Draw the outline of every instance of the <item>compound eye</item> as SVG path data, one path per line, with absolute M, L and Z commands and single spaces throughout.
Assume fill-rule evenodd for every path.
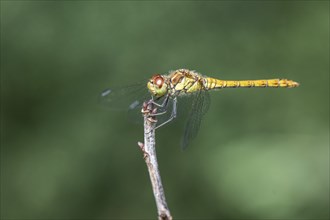
M 152 78 L 154 79 L 152 80 L 154 85 L 155 85 L 159 88 L 161 88 L 163 86 L 164 82 L 164 80 L 162 76 L 160 75 L 156 75 Z

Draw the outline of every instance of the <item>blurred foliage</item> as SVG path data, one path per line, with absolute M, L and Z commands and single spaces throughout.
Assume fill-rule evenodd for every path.
M 301 82 L 301 87 L 294 89 L 236 89 L 213 92 L 211 108 L 205 118 L 198 136 L 188 150 L 181 152 L 179 147 L 183 124 L 180 120 L 157 131 L 157 148 L 161 172 L 169 206 L 174 217 L 187 219 L 224 218 L 276 219 L 329 218 L 329 2 L 325 1 L 168 1 L 1 1 L 1 219 L 62 219 L 77 218 L 137 219 L 156 218 L 156 209 L 146 167 L 136 143 L 143 140 L 143 128 L 126 120 L 126 112 L 109 111 L 98 104 L 97 99 L 103 89 L 114 86 L 122 86 L 146 79 L 155 73 L 164 73 L 172 69 L 185 68 L 194 69 L 203 74 L 224 79 L 288 78 Z

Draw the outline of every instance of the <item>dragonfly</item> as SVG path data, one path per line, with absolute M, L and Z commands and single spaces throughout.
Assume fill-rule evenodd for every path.
M 188 97 L 192 99 L 190 103 L 188 117 L 185 126 L 183 137 L 181 143 L 181 148 L 184 150 L 196 136 L 199 130 L 201 123 L 203 117 L 207 111 L 210 105 L 210 100 L 209 91 L 214 90 L 220 90 L 226 88 L 251 88 L 255 87 L 264 88 L 291 88 L 298 87 L 300 83 L 290 80 L 281 78 L 273 79 L 243 80 L 223 80 L 202 75 L 194 70 L 184 69 L 180 69 L 171 71 L 167 74 L 155 74 L 146 82 L 126 87 L 115 89 L 106 89 L 101 95 L 102 102 L 113 108 L 124 106 L 129 110 L 141 109 L 143 101 L 150 101 L 162 110 L 156 114 L 159 115 L 169 111 L 170 115 L 165 120 L 161 121 L 156 125 L 156 129 L 159 128 L 172 121 L 177 117 L 178 104 L 181 97 Z

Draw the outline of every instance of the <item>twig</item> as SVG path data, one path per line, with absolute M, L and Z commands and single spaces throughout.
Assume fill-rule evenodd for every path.
M 158 212 L 158 220 L 172 220 L 172 217 L 168 208 L 165 198 L 164 190 L 162 184 L 156 155 L 155 142 L 155 126 L 157 121 L 154 115 L 157 110 L 151 102 L 149 102 L 144 104 L 142 111 L 144 115 L 144 144 L 140 142 L 138 144 L 143 153 L 143 157 L 147 165 L 155 199 Z

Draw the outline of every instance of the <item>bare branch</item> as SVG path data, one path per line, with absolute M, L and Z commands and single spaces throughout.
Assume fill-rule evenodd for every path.
M 143 157 L 147 165 L 155 199 L 158 212 L 158 220 L 173 220 L 166 202 L 164 191 L 161 180 L 160 172 L 159 172 L 155 146 L 155 128 L 157 120 L 153 114 L 155 114 L 157 110 L 151 102 L 144 104 L 142 111 L 144 115 L 144 144 L 140 142 L 138 144 L 143 153 Z

